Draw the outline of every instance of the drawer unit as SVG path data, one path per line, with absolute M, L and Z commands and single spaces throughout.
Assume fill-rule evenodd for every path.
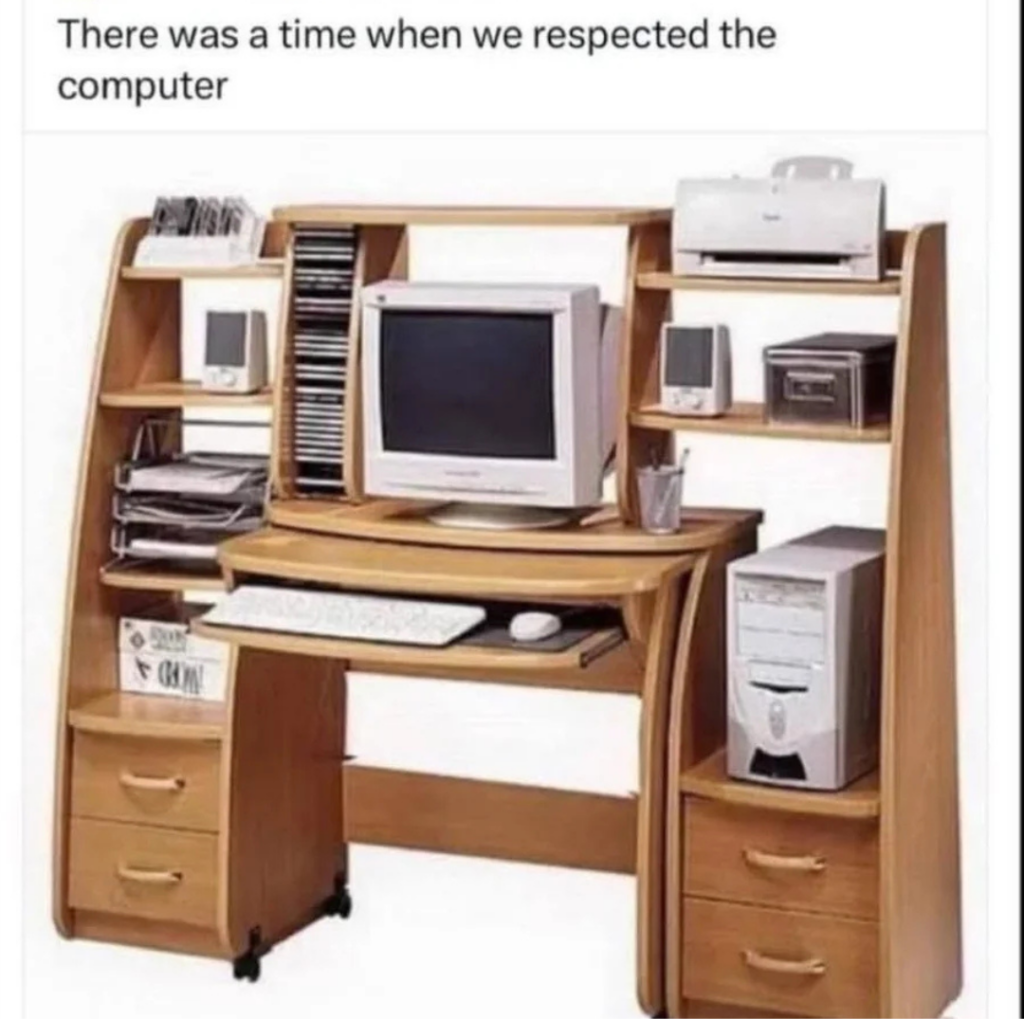
M 877 823 L 873 821 L 842 820 L 755 809 L 688 797 L 685 806 L 684 857 L 684 891 L 687 895 L 875 920 L 879 911 L 879 856 Z
M 874 1017 L 879 1015 L 878 926 L 872 922 L 686 898 L 683 917 L 683 994 L 688 998 L 734 1004 L 745 1008 L 823 1017 Z
M 71 812 L 74 817 L 103 819 L 212 832 L 218 831 L 221 746 L 217 743 L 99 735 L 79 731 L 74 733 Z
M 210 927 L 216 924 L 217 835 L 87 819 L 74 819 L 71 824 L 68 888 L 68 903 L 73 908 Z

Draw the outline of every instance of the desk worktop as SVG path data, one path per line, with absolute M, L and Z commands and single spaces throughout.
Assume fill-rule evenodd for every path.
M 305 498 L 271 500 L 267 511 L 269 524 L 296 530 L 382 542 L 506 552 L 579 553 L 589 555 L 654 556 L 673 557 L 727 544 L 741 535 L 752 532 L 763 519 L 760 509 L 684 508 L 680 531 L 670 534 L 652 534 L 622 521 L 616 506 L 608 505 L 593 508 L 573 524 L 551 528 L 503 531 L 452 528 L 434 525 L 428 518 L 429 511 L 441 503 L 388 498 L 377 498 L 360 503 Z
M 597 555 L 448 548 L 352 539 L 271 527 L 226 541 L 220 548 L 219 560 L 229 573 L 255 574 L 302 582 L 324 583 L 359 589 L 414 594 L 431 594 L 540 600 L 617 598 L 654 591 L 666 578 L 688 571 L 695 561 L 693 555 Z

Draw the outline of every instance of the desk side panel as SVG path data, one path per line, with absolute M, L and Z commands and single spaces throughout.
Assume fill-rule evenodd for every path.
M 225 843 L 222 859 L 220 921 L 223 936 L 237 956 L 246 951 L 250 930 L 259 927 L 262 940 L 272 943 L 319 916 L 322 904 L 333 893 L 335 876 L 344 876 L 340 766 L 344 753 L 344 675 L 340 663 L 244 648 L 237 650 L 238 662 L 232 691 L 225 820 L 220 827 Z
M 954 594 L 946 300 L 945 226 L 932 224 L 912 231 L 905 250 L 904 277 L 910 281 L 903 300 L 895 380 L 891 492 L 887 542 L 882 707 L 881 779 L 882 955 L 883 1014 L 892 1017 L 938 1016 L 961 988 L 961 929 Z
M 121 279 L 121 269 L 131 264 L 137 244 L 147 230 L 148 220 L 137 219 L 124 223 L 113 250 L 84 429 L 70 546 L 56 742 L 53 848 L 53 917 L 59 932 L 68 937 L 75 933 L 72 911 L 67 907 L 67 851 L 72 732 L 68 723 L 68 711 L 86 698 L 117 688 L 117 616 L 130 613 L 146 600 L 142 593 L 116 591 L 101 584 L 100 569 L 110 558 L 110 492 L 114 466 L 127 452 L 144 411 L 114 412 L 100 408 L 101 393 L 172 377 L 177 373 L 179 305 L 177 285 L 147 281 L 128 283 Z

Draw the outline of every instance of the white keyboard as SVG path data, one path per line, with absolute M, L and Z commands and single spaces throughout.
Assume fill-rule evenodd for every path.
M 391 598 L 370 595 L 276 587 L 243 585 L 229 594 L 203 617 L 205 622 L 216 625 L 334 638 L 437 647 L 445 646 L 484 621 L 486 613 L 482 607 Z

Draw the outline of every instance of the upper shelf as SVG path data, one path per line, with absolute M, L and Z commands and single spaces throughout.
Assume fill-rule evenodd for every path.
M 129 280 L 173 280 L 196 279 L 223 279 L 230 280 L 283 278 L 284 260 L 269 260 L 252 264 L 233 266 L 191 266 L 169 267 L 147 266 L 126 266 L 121 269 L 121 278 Z
M 258 406 L 270 406 L 272 402 L 272 390 L 267 388 L 252 394 L 221 393 L 202 389 L 197 382 L 174 381 L 141 384 L 130 389 L 102 392 L 99 401 L 103 407 L 146 409 L 170 409 L 194 407 L 240 408 Z
M 763 404 L 758 403 L 735 403 L 727 414 L 717 417 L 695 417 L 672 414 L 654 406 L 642 408 L 630 414 L 630 422 L 633 426 L 662 431 L 706 432 L 757 437 L 859 443 L 884 443 L 890 441 L 891 429 L 888 424 L 872 425 L 859 429 L 846 425 L 803 423 L 776 423 L 765 421 Z
M 275 221 L 298 223 L 307 222 L 361 225 L 490 226 L 572 227 L 628 226 L 671 222 L 671 210 L 639 207 L 571 207 L 431 206 L 375 206 L 297 205 L 277 208 L 273 214 Z
M 641 289 L 763 293 L 787 293 L 807 295 L 876 296 L 897 296 L 901 293 L 902 277 L 898 274 L 890 274 L 878 281 L 854 281 L 834 280 L 726 278 L 679 276 L 666 272 L 648 272 L 639 274 L 636 285 Z
M 862 778 L 843 789 L 835 792 L 788 788 L 738 781 L 727 776 L 726 753 L 723 748 L 682 775 L 680 786 L 684 793 L 744 806 L 797 813 L 853 819 L 870 819 L 878 816 L 880 807 L 878 773 L 874 772 Z
M 267 528 L 230 539 L 219 547 L 219 561 L 229 571 L 282 578 L 294 582 L 312 582 L 370 591 L 541 601 L 610 599 L 655 590 L 663 580 L 691 569 L 695 557 L 684 555 L 577 555 L 553 553 L 464 549 L 380 542 Z

